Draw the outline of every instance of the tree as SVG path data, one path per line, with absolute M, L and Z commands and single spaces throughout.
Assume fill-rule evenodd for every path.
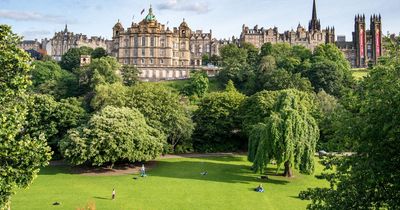
M 134 66 L 130 65 L 123 65 L 121 71 L 122 76 L 123 80 L 123 83 L 128 86 L 133 86 L 139 83 L 139 77 L 140 73 L 139 69 Z
M 29 72 L 31 68 L 29 64 L 30 60 L 29 55 L 17 47 L 22 39 L 12 32 L 10 27 L 5 25 L 0 25 L 0 116 L 1 121 L 0 126 L 0 210 L 10 205 L 10 198 L 15 192 L 17 188 L 23 188 L 29 186 L 32 182 L 41 168 L 47 165 L 51 157 L 50 149 L 46 146 L 46 141 L 42 135 L 37 140 L 23 133 L 27 110 L 26 105 L 27 102 L 25 93 L 27 88 L 30 84 Z
M 400 89 L 398 88 L 400 84 L 400 65 L 393 59 L 389 58 L 384 66 L 378 65 L 371 71 L 369 76 L 362 83 L 363 91 L 356 97 L 362 102 L 358 113 L 354 113 L 356 117 L 351 119 L 352 124 L 361 129 L 353 129 L 349 136 L 360 145 L 356 148 L 354 156 L 339 159 L 337 158 L 325 162 L 327 169 L 335 168 L 337 170 L 333 172 L 326 171 L 324 178 L 329 181 L 331 187 L 325 188 L 315 188 L 301 193 L 300 197 L 313 200 L 307 209 L 397 209 L 400 205 L 399 196 L 400 198 L 400 171 L 398 166 L 400 158 L 399 152 L 400 148 L 399 122 L 400 104 Z
M 196 96 L 200 98 L 201 98 L 207 93 L 209 86 L 209 80 L 207 75 L 203 72 L 192 72 L 190 76 L 190 80 L 188 84 L 186 84 L 183 91 L 185 95 L 190 96 Z
M 97 85 L 106 84 L 111 84 L 122 81 L 122 78 L 116 73 L 120 70 L 120 65 L 115 58 L 111 57 L 103 57 L 101 58 L 92 60 L 91 64 L 90 64 L 79 69 L 79 85 L 83 95 L 84 94 L 93 91 Z
M 80 60 L 81 54 L 80 49 L 76 48 L 72 48 L 68 50 L 62 57 L 60 64 L 62 68 L 71 72 L 75 69 L 79 68 L 80 64 Z
M 314 171 L 314 157 L 315 149 L 319 136 L 319 129 L 316 121 L 309 112 L 306 105 L 301 104 L 302 101 L 296 91 L 290 90 L 280 92 L 272 112 L 270 116 L 265 119 L 264 122 L 254 125 L 249 136 L 249 152 L 248 157 L 249 161 L 253 162 L 253 170 L 263 172 L 272 159 L 276 160 L 279 167 L 283 164 L 285 169 L 283 175 L 287 177 L 292 177 L 293 173 L 291 168 L 294 167 L 304 173 L 309 174 Z
M 220 50 L 221 58 L 222 62 L 222 69 L 219 74 L 219 78 L 223 84 L 226 84 L 229 80 L 233 80 L 236 84 L 242 84 L 246 79 L 246 71 L 248 70 L 247 59 L 247 53 L 246 49 L 240 48 L 234 44 L 228 44 L 230 45 L 223 46 Z
M 77 91 L 78 82 L 78 78 L 72 73 L 62 69 L 60 67 L 55 61 L 36 61 L 32 62 L 33 68 L 31 72 L 33 85 L 32 88 L 34 92 L 42 94 L 50 94 L 58 99 L 70 97 L 76 95 Z
M 168 150 L 175 150 L 178 146 L 191 149 L 191 138 L 194 127 L 193 123 L 190 117 L 190 113 L 183 103 L 180 100 L 179 95 L 174 92 L 169 88 L 155 84 L 145 83 L 131 87 L 128 92 L 127 97 L 128 100 L 125 106 L 132 108 L 137 108 L 145 117 L 149 125 L 163 132 L 167 137 L 169 146 Z
M 234 87 L 231 81 L 227 86 L 227 90 L 223 92 L 214 92 L 207 95 L 200 102 L 198 110 L 195 111 L 193 118 L 196 125 L 196 128 L 193 135 L 194 148 L 199 151 L 209 152 L 222 151 L 231 151 L 236 149 L 243 148 L 244 142 L 240 135 L 240 128 L 239 107 L 245 98 L 245 96 L 238 92 Z
M 210 58 L 209 54 L 203 54 L 202 59 L 202 65 L 205 66 L 209 64 L 210 62 Z
M 100 110 L 106 106 L 125 107 L 138 109 L 144 116 L 148 125 L 164 133 L 167 137 L 169 145 L 165 145 L 166 152 L 177 149 L 177 148 L 185 150 L 184 147 L 188 150 L 192 149 L 191 141 L 191 137 L 194 127 L 193 123 L 190 117 L 190 113 L 180 99 L 179 95 L 169 88 L 157 84 L 147 83 L 139 84 L 132 87 L 128 87 L 124 86 L 119 83 L 114 84 L 100 85 L 95 88 L 95 95 L 91 103 L 93 110 Z
M 259 66 L 260 59 L 259 54 L 260 50 L 252 44 L 250 43 L 243 43 L 241 47 L 246 50 L 247 54 L 247 56 L 246 60 L 249 65 L 255 69 L 256 68 Z
M 146 122 L 144 117 L 137 109 L 119 108 L 108 106 L 96 114 L 94 114 L 87 124 L 79 128 L 70 130 L 67 136 L 60 143 L 60 149 L 64 157 L 74 165 L 80 165 L 85 163 L 89 163 L 96 166 L 101 166 L 107 164 L 112 166 L 119 161 L 127 161 L 131 162 L 142 161 L 148 161 L 157 157 L 161 154 L 165 140 L 165 136 L 155 129 L 150 127 Z
M 321 45 L 316 48 L 313 56 L 310 69 L 303 71 L 302 74 L 307 77 L 308 77 L 314 88 L 316 92 L 323 90 L 332 95 L 339 97 L 341 96 L 344 89 L 352 87 L 354 83 L 350 70 L 350 66 L 343 53 L 334 45 L 329 44 L 327 45 Z
M 105 57 L 108 55 L 106 50 L 104 48 L 100 47 L 97 48 L 92 51 L 94 52 L 91 52 L 91 59 L 96 59 L 100 58 Z

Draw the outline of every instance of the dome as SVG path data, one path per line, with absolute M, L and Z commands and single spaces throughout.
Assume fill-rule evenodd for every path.
M 147 22 L 155 21 L 156 19 L 154 14 L 153 13 L 152 7 L 150 4 L 149 12 L 147 16 L 146 15 L 145 19 Z
M 118 22 L 114 25 L 113 29 L 123 29 L 123 27 L 121 23 L 120 24 L 120 20 L 118 20 Z
M 187 22 L 186 24 L 185 19 L 182 20 L 184 21 L 180 24 L 180 28 L 186 27 L 184 28 L 189 28 Z

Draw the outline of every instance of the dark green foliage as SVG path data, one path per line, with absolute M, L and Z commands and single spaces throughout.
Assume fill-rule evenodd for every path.
M 207 74 L 203 72 L 192 72 L 190 75 L 190 81 L 183 89 L 183 93 L 188 96 L 196 96 L 200 98 L 201 98 L 208 92 L 209 84 L 209 80 Z
M 354 117 L 347 119 L 348 125 L 352 125 L 351 132 L 348 137 L 356 141 L 358 145 L 353 156 L 328 162 L 326 166 L 330 168 L 335 165 L 337 171 L 328 173 L 324 176 L 330 183 L 330 188 L 315 188 L 302 193 L 306 198 L 310 198 L 312 202 L 307 209 L 397 209 L 400 205 L 399 199 L 400 195 L 400 171 L 398 166 L 400 163 L 400 141 L 399 137 L 400 105 L 400 65 L 395 60 L 389 57 L 384 66 L 376 66 L 362 83 L 363 91 L 358 94 L 357 98 L 361 101 L 359 112 L 352 112 Z
M 239 106 L 246 97 L 235 90 L 232 83 L 230 84 L 225 92 L 217 92 L 211 93 L 205 96 L 200 103 L 198 110 L 195 111 L 193 119 L 196 124 L 196 128 L 193 137 L 194 146 L 196 150 L 208 152 L 223 151 L 230 151 L 244 148 L 245 144 L 242 137 L 241 138 L 240 129 Z
M 79 68 L 80 64 L 80 58 L 81 54 L 80 49 L 76 48 L 71 48 L 63 55 L 60 64 L 61 68 L 70 71 L 71 73 L 74 69 Z
M 221 83 L 226 84 L 230 80 L 238 84 L 242 84 L 247 78 L 247 72 L 249 69 L 247 62 L 247 57 L 248 57 L 246 49 L 240 48 L 234 44 L 228 44 L 230 45 L 223 46 L 220 50 L 221 57 L 222 61 L 222 69 L 219 74 L 219 79 Z
M 0 25 L 0 120 L 0 209 L 9 207 L 11 197 L 18 188 L 24 188 L 30 185 L 38 173 L 40 168 L 47 165 L 51 157 L 50 149 L 47 145 L 43 135 L 38 138 L 32 138 L 24 133 L 27 110 L 26 104 L 29 103 L 25 94 L 27 87 L 31 84 L 29 73 L 31 69 L 29 64 L 30 60 L 30 56 L 22 50 L 17 47 L 22 39 L 11 31 L 11 27 L 4 25 Z
M 276 160 L 279 167 L 285 162 L 285 176 L 292 176 L 291 165 L 303 173 L 309 174 L 314 171 L 314 157 L 315 149 L 319 136 L 319 131 L 316 120 L 312 116 L 308 107 L 310 102 L 303 104 L 304 98 L 300 98 L 302 94 L 297 91 L 291 90 L 279 91 L 279 92 L 269 116 L 263 120 L 263 123 L 256 124 L 251 127 L 249 138 L 249 151 L 248 158 L 253 164 L 253 169 L 256 171 L 264 172 L 271 160 Z
M 120 69 L 120 65 L 115 58 L 109 57 L 103 57 L 101 58 L 92 60 L 91 64 L 83 67 L 79 69 L 79 83 L 81 94 L 85 94 L 94 90 L 97 85 L 106 84 L 111 84 L 122 81 L 122 78 L 116 73 Z
M 70 97 L 75 95 L 77 91 L 78 82 L 78 78 L 72 73 L 62 69 L 60 67 L 55 61 L 36 61 L 32 64 L 34 67 L 31 72 L 33 85 L 32 88 L 34 92 L 44 94 L 49 94 L 53 96 L 58 99 Z
M 165 140 L 165 136 L 155 129 L 148 126 L 142 114 L 137 109 L 121 108 L 116 108 L 109 106 L 93 116 L 86 125 L 69 131 L 67 136 L 60 143 L 60 149 L 64 157 L 70 162 L 75 165 L 80 165 L 85 163 L 89 163 L 93 165 L 100 166 L 107 164 L 113 165 L 116 161 L 127 161 L 131 162 L 142 161 L 147 161 L 158 157 L 161 153 Z
M 99 110 L 110 105 L 118 107 L 126 107 L 138 109 L 145 117 L 148 124 L 154 128 L 162 132 L 167 136 L 169 145 L 166 151 L 175 150 L 177 146 L 186 150 L 191 150 L 191 137 L 194 127 L 189 112 L 181 101 L 178 95 L 170 89 L 157 84 L 147 83 L 139 84 L 132 87 L 127 87 L 117 83 L 110 85 L 100 85 L 96 87 L 95 95 L 91 103 L 93 110 Z
M 91 52 L 91 59 L 96 59 L 100 58 L 105 57 L 107 56 L 107 52 L 104 48 L 100 47 L 97 48 L 92 51 L 94 52 Z
M 30 103 L 28 103 L 28 113 L 26 117 L 26 128 L 24 132 L 32 137 L 39 138 L 42 134 L 47 140 L 48 144 L 52 149 L 55 155 L 59 155 L 58 146 L 59 140 L 66 134 L 69 129 L 77 127 L 86 120 L 86 111 L 81 107 L 81 103 L 75 98 L 63 99 L 59 102 L 56 102 L 52 96 L 47 95 L 34 94 L 30 96 Z
M 202 57 L 202 65 L 205 66 L 210 63 L 210 58 L 209 54 L 204 54 Z
M 319 45 L 315 50 L 312 61 L 310 69 L 302 72 L 302 74 L 308 78 L 311 82 L 316 92 L 323 90 L 332 95 L 339 97 L 346 88 L 350 88 L 354 83 L 350 70 L 350 66 L 348 62 L 345 58 L 343 53 L 334 45 Z
M 139 83 L 139 76 L 140 72 L 139 69 L 134 66 L 128 65 L 123 65 L 121 70 L 121 74 L 123 79 L 123 83 L 128 86 L 133 86 Z
M 189 113 L 185 106 L 181 104 L 179 96 L 170 89 L 156 84 L 146 83 L 148 84 L 140 84 L 131 88 L 128 92 L 128 100 L 125 106 L 136 108 L 144 115 L 149 125 L 163 132 L 167 137 L 169 145 L 173 148 L 170 149 L 173 150 L 179 145 L 183 146 L 189 149 L 191 148 L 191 143 L 190 139 L 194 128 L 194 126 Z

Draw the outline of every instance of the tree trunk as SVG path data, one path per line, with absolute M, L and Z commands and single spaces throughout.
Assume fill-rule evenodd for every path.
M 284 168 L 285 167 L 283 176 L 291 178 L 292 176 L 293 178 L 293 175 L 290 162 L 288 161 L 287 160 L 284 164 Z

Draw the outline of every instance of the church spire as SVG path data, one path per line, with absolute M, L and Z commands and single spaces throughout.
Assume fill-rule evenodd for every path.
M 316 4 L 315 0 L 313 0 L 313 9 L 312 16 L 312 20 L 317 20 L 317 15 Z
M 317 17 L 316 0 L 313 0 L 313 5 L 312 18 L 309 24 L 309 29 L 310 33 L 312 31 L 320 31 L 321 29 L 320 22 L 318 18 Z

